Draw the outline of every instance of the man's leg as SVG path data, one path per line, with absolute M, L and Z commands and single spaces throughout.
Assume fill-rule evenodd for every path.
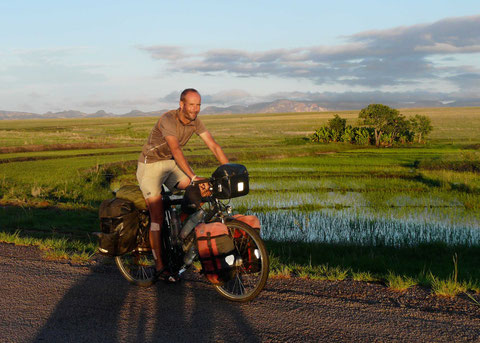
M 149 233 L 149 239 L 155 259 L 157 271 L 162 270 L 164 267 L 162 259 L 161 234 L 161 228 L 164 218 L 164 209 L 162 195 L 151 196 L 146 199 L 151 221 Z M 179 168 L 174 165 L 173 171 L 169 171 L 169 174 L 165 181 L 165 183 L 170 190 L 176 189 L 184 189 L 190 184 L 190 180 Z
M 164 268 L 162 259 L 161 242 L 161 227 L 163 222 L 164 216 L 163 203 L 162 196 L 154 196 L 146 199 L 150 215 L 151 222 L 150 226 L 149 235 L 150 244 L 152 248 L 152 252 L 154 256 L 156 265 L 156 270 L 158 271 Z
M 149 240 L 155 260 L 157 270 L 163 269 L 162 253 L 161 246 L 161 228 L 164 217 L 163 203 L 161 193 L 161 186 L 164 180 L 168 175 L 170 171 L 174 166 L 174 162 L 166 161 L 161 161 L 149 164 L 138 162 L 137 172 L 136 176 L 143 194 L 146 200 L 150 215 Z

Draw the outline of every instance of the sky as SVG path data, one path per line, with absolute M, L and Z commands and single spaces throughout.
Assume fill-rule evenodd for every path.
M 406 104 L 421 100 L 438 100 L 446 104 L 455 101 L 480 102 L 480 2 L 467 0 L 363 1 L 269 1 L 120 1 L 99 0 L 69 1 L 22 1 L 0 0 L 0 110 L 41 113 L 74 110 L 91 113 L 101 110 L 113 113 L 126 113 L 132 110 L 152 111 L 177 107 L 180 90 L 191 87 L 198 89 L 202 95 L 202 106 L 215 105 L 220 106 L 243 105 L 279 99 L 322 101 L 329 103 L 353 101 L 366 104 L 396 98 Z

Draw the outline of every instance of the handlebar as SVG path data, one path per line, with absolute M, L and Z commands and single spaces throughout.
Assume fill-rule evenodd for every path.
M 195 186 L 205 183 L 210 183 L 211 181 L 211 179 L 210 178 L 206 178 L 204 179 L 196 180 L 191 183 L 191 185 Z

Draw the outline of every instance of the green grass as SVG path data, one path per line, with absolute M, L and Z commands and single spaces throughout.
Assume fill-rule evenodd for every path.
M 465 286 L 465 282 L 461 282 L 455 281 L 449 278 L 442 280 L 432 275 L 431 276 L 431 281 L 432 293 L 438 296 L 447 297 L 454 297 L 459 294 L 467 292 L 467 286 Z
M 0 242 L 9 243 L 26 246 L 36 246 L 42 251 L 45 258 L 58 260 L 59 259 L 63 259 L 70 260 L 77 263 L 88 262 L 92 257 L 95 254 L 97 245 L 96 242 L 90 242 L 68 239 L 61 235 L 48 237 L 35 237 L 35 235 L 21 233 L 23 231 L 18 230 L 12 233 L 3 231 L 0 231 Z
M 374 276 L 369 272 L 359 271 L 361 272 L 353 272 L 352 270 L 351 274 L 354 281 L 365 282 L 376 282 L 380 280 Z
M 337 271 L 338 280 L 349 278 L 359 281 L 382 281 L 389 287 L 396 290 L 404 290 L 414 285 L 419 285 L 429 287 L 445 284 L 452 285 L 452 256 L 458 256 L 456 284 L 478 293 L 480 284 L 480 246 L 470 247 L 462 246 L 450 247 L 444 244 L 424 244 L 413 247 L 405 247 L 401 248 L 326 244 L 284 242 L 267 241 L 267 249 L 274 257 L 272 265 L 273 270 L 272 275 L 283 277 L 299 276 L 313 278 L 317 275 L 320 279 L 336 279 L 325 277 L 326 273 L 319 271 L 328 267 Z M 432 289 L 435 294 L 437 288 Z
M 480 179 L 478 171 L 480 140 L 480 108 L 401 109 L 406 116 L 421 114 L 431 118 L 434 129 L 428 138 L 428 143 L 380 149 L 339 143 L 319 144 L 308 142 L 307 137 L 337 113 L 347 120 L 347 124 L 355 125 L 358 111 L 333 112 L 202 116 L 203 121 L 226 152 L 231 161 L 245 164 L 250 172 L 251 190 L 249 196 L 233 199 L 231 203 L 238 212 L 256 213 L 264 222 L 263 233 L 272 256 L 271 276 L 335 280 L 347 278 L 366 281 L 382 280 L 393 289 L 402 289 L 411 283 L 433 287 L 435 293 L 455 285 L 475 291 L 480 289 L 480 244 L 477 238 L 480 225 Z M 157 118 L 91 118 L 78 120 L 58 119 L 0 122 L 0 229 L 6 240 L 22 240 L 43 247 L 50 258 L 86 258 L 94 252 L 95 240 L 90 238 L 92 232 L 98 230 L 97 208 L 100 202 L 111 196 L 111 191 L 126 183 L 135 183 L 136 160 L 141 147 Z M 198 175 L 209 176 L 217 166 L 215 160 L 199 138 L 194 136 L 184 151 Z M 453 283 L 451 272 L 451 256 L 459 255 L 457 280 Z
M 401 292 L 405 291 L 409 288 L 414 286 L 417 285 L 417 281 L 414 279 L 410 277 L 406 277 L 401 275 L 397 275 L 391 272 L 389 272 L 386 277 L 386 281 L 388 288 L 397 291 Z

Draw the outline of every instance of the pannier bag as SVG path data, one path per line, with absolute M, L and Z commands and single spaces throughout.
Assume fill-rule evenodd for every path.
M 181 212 L 189 215 L 195 212 L 202 206 L 201 202 L 202 198 L 200 189 L 198 185 L 190 185 L 186 187 L 183 199 L 181 205 Z
M 125 185 L 118 189 L 119 190 L 115 193 L 115 197 L 128 200 L 134 203 L 135 207 L 140 210 L 147 210 L 147 208 L 145 200 L 141 191 L 138 185 Z
M 249 191 L 249 176 L 245 166 L 238 164 L 228 163 L 218 167 L 212 175 L 213 183 L 213 193 L 216 198 L 221 199 L 228 199 L 246 195 Z
M 111 256 L 116 256 L 124 254 L 134 249 L 136 244 L 136 237 L 139 226 L 138 211 L 135 207 L 134 203 L 128 200 L 117 198 L 113 198 L 102 202 L 100 206 L 99 213 L 101 233 L 98 235 L 99 239 L 99 246 L 98 250 L 103 254 Z
M 228 228 L 222 223 L 218 222 L 205 224 L 205 223 L 200 224 L 195 227 L 195 233 L 197 240 L 197 247 L 202 267 L 202 273 L 204 273 L 208 280 L 214 284 L 221 284 L 229 280 L 235 263 L 234 246 L 232 238 L 230 237 Z
M 244 261 L 244 264 L 248 272 L 253 273 L 259 272 L 261 268 L 260 252 L 258 250 L 255 244 L 250 240 L 247 244 L 247 248 L 245 252 L 241 256 Z M 244 223 L 257 230 L 257 233 L 260 234 L 260 222 L 257 216 L 251 215 L 244 215 L 238 214 L 233 216 L 233 218 Z M 235 231 L 234 236 L 235 240 L 241 238 L 242 236 L 246 238 L 248 237 L 246 234 L 239 231 Z

